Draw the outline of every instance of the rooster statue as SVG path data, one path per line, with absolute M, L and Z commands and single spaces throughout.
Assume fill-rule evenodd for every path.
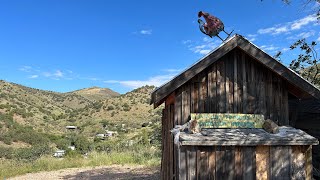
M 224 25 L 222 21 L 218 18 L 214 16 L 213 16 L 208 13 L 201 11 L 198 14 L 198 20 L 200 31 L 205 34 L 212 38 L 213 36 L 217 36 L 219 38 L 223 41 L 224 41 L 232 34 L 233 30 L 231 33 L 227 33 L 224 29 Z M 225 32 L 228 36 L 225 40 L 224 40 L 218 35 L 221 31 Z M 204 17 L 206 23 L 205 23 L 199 18 Z

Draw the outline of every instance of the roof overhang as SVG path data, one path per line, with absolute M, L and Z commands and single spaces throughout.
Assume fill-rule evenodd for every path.
M 308 94 L 320 100 L 320 90 L 296 73 L 272 57 L 242 36 L 237 34 L 236 34 L 230 38 L 197 62 L 189 68 L 184 71 L 180 74 L 176 76 L 171 80 L 158 88 L 152 92 L 151 97 L 151 104 L 154 104 L 155 108 L 162 104 L 167 96 L 173 92 L 191 79 L 196 75 L 212 64 L 218 60 L 223 56 L 232 50 L 238 47 L 246 53 L 254 58 L 271 70 L 276 73 L 282 77 L 290 83 L 300 88 Z

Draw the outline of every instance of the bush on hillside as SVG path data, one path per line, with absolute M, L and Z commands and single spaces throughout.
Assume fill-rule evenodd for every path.
M 76 136 L 75 139 L 74 144 L 77 150 L 78 151 L 83 154 L 88 152 L 92 150 L 93 149 L 93 145 L 86 137 L 79 135 L 80 136 Z
M 69 140 L 65 138 L 60 138 L 62 139 L 58 139 L 54 141 L 56 145 L 57 148 L 60 149 L 64 149 L 64 150 L 68 148 L 68 145 L 69 147 L 71 143 L 70 140 Z
M 20 148 L 15 150 L 14 154 L 14 158 L 18 160 L 23 160 L 32 161 L 37 159 L 46 154 L 48 154 L 52 151 L 51 150 L 48 144 L 39 144 L 41 145 L 37 145 L 30 147 L 32 148 Z

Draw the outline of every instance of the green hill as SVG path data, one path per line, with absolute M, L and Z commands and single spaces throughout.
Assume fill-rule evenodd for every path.
M 90 100 L 94 100 L 96 101 L 109 99 L 111 97 L 115 97 L 120 95 L 119 93 L 115 92 L 108 88 L 92 87 L 88 88 L 86 88 L 78 90 L 68 93 L 69 94 L 75 94 L 80 95 Z
M 12 116 L 14 121 L 21 125 L 29 126 L 39 132 L 62 134 L 66 131 L 64 126 L 73 125 L 77 126 L 84 135 L 93 137 L 98 132 L 102 130 L 101 125 L 101 121 L 105 121 L 119 126 L 123 124 L 129 128 L 140 128 L 142 123 L 153 121 L 160 119 L 161 113 L 161 109 L 155 109 L 149 104 L 150 98 L 150 94 L 155 87 L 153 86 L 145 86 L 132 91 L 125 94 L 121 95 L 109 89 L 94 87 L 66 93 L 60 93 L 42 90 L 26 87 L 21 85 L 0 80 L 0 113 L 4 114 L 8 114 Z

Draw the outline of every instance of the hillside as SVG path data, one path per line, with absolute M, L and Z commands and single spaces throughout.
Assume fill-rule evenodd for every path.
M 0 113 L 5 114 L 9 114 L 13 116 L 14 121 L 22 125 L 27 125 L 32 127 L 39 132 L 56 133 L 60 134 L 65 132 L 65 125 L 74 125 L 79 127 L 82 133 L 91 136 L 102 131 L 101 121 L 107 121 L 110 123 L 119 125 L 124 124 L 128 127 L 133 128 L 141 127 L 142 123 L 160 119 L 161 110 L 155 109 L 149 104 L 151 91 L 155 88 L 151 86 L 142 87 L 122 95 L 112 91 L 109 89 L 93 87 L 67 93 L 59 93 L 31 88 L 1 80 L 0 83 Z
M 80 95 L 90 100 L 94 100 L 96 101 L 109 99 L 111 97 L 115 97 L 120 95 L 120 94 L 108 88 L 92 87 L 90 88 L 86 88 L 74 91 L 73 91 L 67 94 L 75 94 Z
M 38 171 L 37 166 L 42 170 L 54 170 L 69 167 L 81 167 L 82 165 L 89 164 L 103 165 L 100 160 L 96 162 L 94 157 L 98 154 L 98 158 L 115 157 L 119 157 L 118 161 L 108 160 L 104 161 L 108 166 L 111 162 L 122 164 L 126 163 L 147 164 L 158 164 L 160 160 L 161 124 L 161 116 L 162 108 L 153 109 L 153 106 L 149 105 L 150 99 L 150 94 L 154 88 L 153 86 L 145 86 L 122 95 L 100 98 L 101 91 L 96 87 L 69 93 L 59 93 L 35 89 L 0 80 L 0 174 L 7 177 L 30 172 L 29 165 L 33 171 Z M 52 157 L 53 152 L 58 149 L 66 150 L 66 161 L 60 165 L 61 161 L 55 164 L 56 159 Z M 117 131 L 116 135 L 101 139 L 95 135 L 104 133 L 105 135 L 106 131 Z M 79 158 L 86 153 L 92 153 L 94 155 L 87 158 Z M 89 90 L 93 98 L 80 94 Z M 76 130 L 67 130 L 66 126 L 77 126 Z M 75 147 L 76 151 L 70 151 L 68 147 L 71 145 Z M 25 164 L 18 167 L 16 165 L 22 162 Z M 51 167 L 48 169 L 44 169 L 41 167 Z M 82 161 L 82 163 L 74 163 L 74 162 Z M 35 166 L 34 163 L 41 163 Z M 68 158 L 72 158 L 71 162 Z M 5 168 L 9 166 L 13 168 Z M 44 162 L 48 164 L 43 165 Z

